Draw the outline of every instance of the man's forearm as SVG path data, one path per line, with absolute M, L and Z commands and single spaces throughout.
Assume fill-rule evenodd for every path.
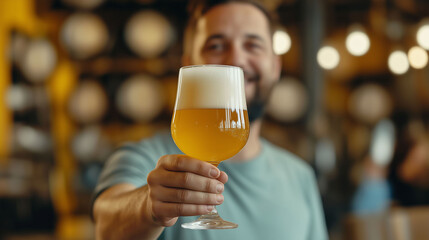
M 164 229 L 161 226 L 154 224 L 150 217 L 151 215 L 145 207 L 147 206 L 146 202 L 148 198 L 148 191 L 147 186 L 136 188 L 129 184 L 121 184 L 112 187 L 101 194 L 94 203 L 94 217 L 96 225 L 96 238 L 100 240 L 115 239 L 141 239 L 148 240 L 157 239 Z

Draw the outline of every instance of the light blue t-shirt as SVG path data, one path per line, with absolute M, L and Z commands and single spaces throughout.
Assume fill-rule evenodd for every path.
M 181 228 L 181 223 L 194 221 L 198 217 L 180 217 L 176 224 L 165 229 L 159 239 L 166 240 L 242 240 L 276 240 L 280 239 L 301 240 L 324 240 L 328 238 L 319 195 L 313 171 L 306 163 L 290 153 L 273 145 L 262 139 L 263 146 L 260 155 L 254 159 L 244 163 L 222 162 L 218 168 L 228 173 L 229 181 L 225 184 L 224 197 L 224 203 L 217 207 L 220 216 L 224 219 L 239 224 L 238 228 L 227 230 L 189 230 Z M 177 147 L 169 134 L 160 134 L 135 144 L 127 145 L 115 152 L 108 160 L 102 172 L 95 192 L 96 196 L 106 189 L 118 183 L 130 183 L 138 187 L 145 185 L 148 173 L 154 168 L 158 160 L 162 155 L 171 154 L 183 154 Z

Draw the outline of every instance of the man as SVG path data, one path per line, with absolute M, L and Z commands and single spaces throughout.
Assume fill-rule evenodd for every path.
M 212 64 L 234 65 L 241 67 L 245 74 L 245 88 L 249 114 L 251 123 L 249 140 L 243 150 L 230 161 L 219 165 L 219 169 L 207 163 L 182 155 L 172 140 L 170 135 L 158 135 L 148 140 L 121 148 L 107 162 L 96 190 L 96 198 L 93 211 L 98 239 L 238 239 L 328 239 L 313 171 L 300 159 L 260 138 L 261 118 L 270 91 L 279 78 L 281 69 L 279 58 L 273 53 L 272 42 L 271 20 L 265 10 L 253 1 L 216 1 L 197 6 L 187 28 L 183 61 L 183 65 Z M 218 210 L 222 217 L 239 225 L 238 229 L 228 230 L 187 230 L 180 227 L 181 223 L 188 222 L 196 218 L 187 216 L 196 216 L 210 212 L 213 205 L 219 205 Z
M 424 123 L 428 121 L 408 119 L 401 114 L 394 117 L 396 133 L 396 140 L 395 147 L 390 165 L 384 165 L 376 163 L 370 156 L 365 159 L 362 179 L 353 197 L 352 206 L 352 210 L 354 214 L 361 215 L 379 213 L 388 211 L 393 202 L 397 206 L 409 207 L 429 205 L 429 135 L 426 135 L 428 127 Z

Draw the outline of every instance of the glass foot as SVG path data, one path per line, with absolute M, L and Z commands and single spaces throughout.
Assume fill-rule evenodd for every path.
M 238 227 L 238 224 L 237 224 L 223 220 L 217 213 L 215 209 L 214 212 L 213 212 L 209 214 L 200 216 L 196 221 L 182 224 L 182 228 L 197 230 L 212 229 L 233 229 Z
M 197 220 L 193 222 L 181 224 L 182 228 L 197 230 L 212 229 L 233 229 L 238 227 L 238 225 L 234 223 L 226 221 L 222 220 Z

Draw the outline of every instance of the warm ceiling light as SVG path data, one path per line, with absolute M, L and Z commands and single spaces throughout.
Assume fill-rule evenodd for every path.
M 52 43 L 45 39 L 35 39 L 30 42 L 27 47 L 24 51 L 20 64 L 21 69 L 24 75 L 31 81 L 35 83 L 40 83 L 44 81 L 51 75 L 55 68 L 57 61 L 57 55 L 54 47 Z
M 106 94 L 101 84 L 97 80 L 93 80 L 85 79 L 79 84 L 72 94 L 69 101 L 69 106 L 70 114 L 77 122 L 85 124 L 92 124 L 96 123 L 102 119 L 107 110 L 108 106 L 108 99 Z
M 131 77 L 124 82 L 118 90 L 116 102 L 117 107 L 123 115 L 137 122 L 149 122 L 161 113 L 164 105 L 164 99 L 162 87 L 159 81 L 147 75 L 141 74 L 131 76 Z
M 268 103 L 267 109 L 267 113 L 275 119 L 281 122 L 291 122 L 299 120 L 305 113 L 307 109 L 308 103 L 308 96 L 307 91 L 305 87 L 302 83 L 295 79 L 291 78 L 285 78 L 281 79 L 273 90 Z
M 32 127 L 26 125 L 22 125 L 18 124 L 13 127 L 13 138 L 18 149 L 22 149 L 22 150 L 31 152 L 32 153 L 45 153 L 50 151 L 52 146 L 52 142 L 49 134 L 42 130 Z
M 366 54 L 370 47 L 370 40 L 366 33 L 362 31 L 358 30 L 354 31 L 353 31 L 347 36 L 346 41 L 346 47 L 347 49 L 352 55 L 357 56 L 361 56 L 365 54 Z
M 280 55 L 287 53 L 290 50 L 291 46 L 291 39 L 287 32 L 286 32 L 282 30 L 278 30 L 274 33 L 273 38 L 273 46 L 275 54 Z
M 29 109 L 34 103 L 33 92 L 30 88 L 25 85 L 21 84 L 13 84 L 6 90 L 5 99 L 4 99 L 8 108 L 14 111 L 24 111 Z
M 422 48 L 418 46 L 413 46 L 408 52 L 408 59 L 411 66 L 412 67 L 416 69 L 421 69 L 425 67 L 427 65 L 428 61 L 428 55 L 426 51 Z
M 348 107 L 350 112 L 352 116 L 361 121 L 367 123 L 372 124 L 376 123 L 382 119 L 387 117 L 391 114 L 393 107 L 392 100 L 388 91 L 384 88 L 378 85 L 374 84 L 366 84 L 359 87 L 352 92 L 349 98 Z
M 422 47 L 427 50 L 429 50 L 429 23 L 423 25 L 418 29 L 417 34 L 417 36 L 416 36 L 418 44 Z
M 322 68 L 330 70 L 331 69 L 333 69 L 338 66 L 340 60 L 340 56 L 337 50 L 334 48 L 330 46 L 324 46 L 326 47 L 322 47 L 318 52 L 317 56 L 317 60 L 319 64 Z
M 153 10 L 144 10 L 133 15 L 126 25 L 125 30 L 125 40 L 131 50 L 140 56 L 146 58 L 152 58 L 162 54 L 174 39 L 174 30 L 167 18 L 163 15 Z
M 79 59 L 87 59 L 103 51 L 107 45 L 109 36 L 107 27 L 101 18 L 94 14 L 85 12 L 80 13 L 73 13 L 64 23 L 61 30 L 61 41 L 71 55 Z
M 409 68 L 409 64 L 407 56 L 405 53 L 405 52 L 397 50 L 391 53 L 388 59 L 388 66 L 391 71 L 395 74 L 399 75 L 403 74 L 407 72 Z

